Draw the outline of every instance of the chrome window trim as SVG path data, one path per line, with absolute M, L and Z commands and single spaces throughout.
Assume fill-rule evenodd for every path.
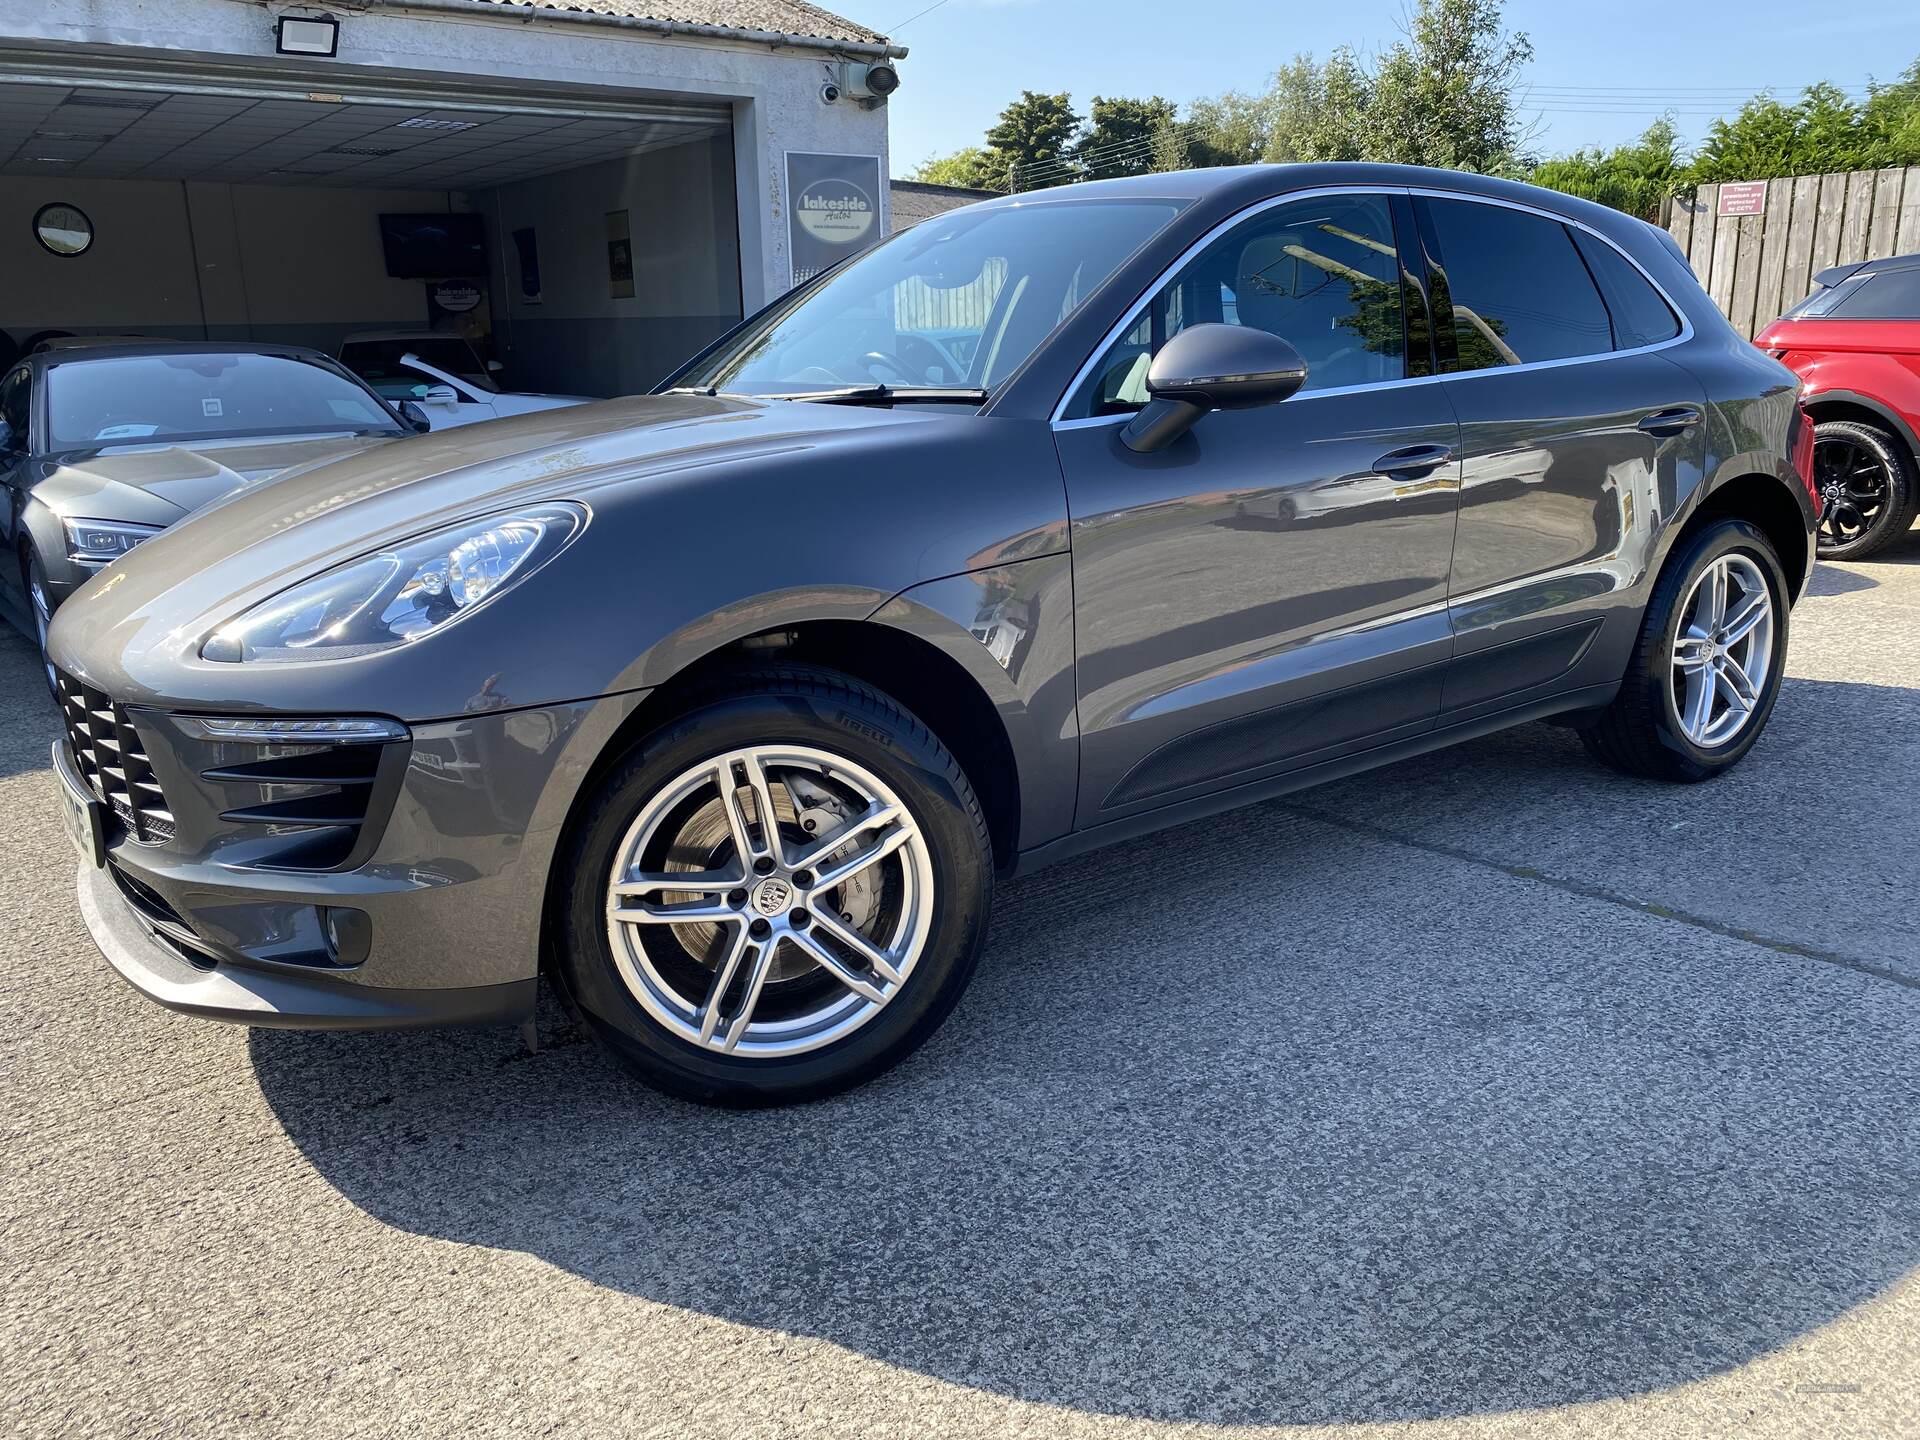
M 1133 412 L 1065 419 L 1062 414 L 1104 356 L 1174 276 L 1215 240 L 1240 224 L 1277 205 L 1328 195 L 1400 195 L 1463 201 L 1514 210 L 1578 228 L 1618 253 L 1654 290 L 1680 322 L 1680 333 L 1655 344 L 1501 367 L 1460 371 L 1304 391 L 1287 403 L 1296 404 L 1316 398 L 1565 367 L 1633 355 L 1650 354 L 1687 343 L 1696 335 L 1688 313 L 1641 263 L 1603 233 L 1581 221 L 1540 207 L 1510 200 L 1430 187 L 1360 185 L 1314 187 L 1267 197 L 1222 220 L 1162 270 L 1094 348 L 1053 407 L 1049 423 L 1057 430 L 1085 428 L 1130 420 Z

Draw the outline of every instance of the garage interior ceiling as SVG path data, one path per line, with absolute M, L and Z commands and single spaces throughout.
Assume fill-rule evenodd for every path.
M 89 88 L 0 81 L 0 174 L 366 187 L 479 188 L 576 167 L 725 131 L 728 122 L 695 113 L 684 118 L 449 108 L 347 99 L 331 101 L 116 88 Z

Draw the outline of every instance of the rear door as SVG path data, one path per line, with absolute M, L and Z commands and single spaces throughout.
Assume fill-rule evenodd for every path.
M 1223 229 L 1162 283 L 1088 368 L 1055 429 L 1071 510 L 1081 757 L 1080 826 L 1097 824 L 1298 769 L 1432 727 L 1451 644 L 1445 606 L 1455 519 L 1458 425 L 1432 369 L 1425 304 L 1416 275 L 1401 268 L 1395 214 L 1412 226 L 1404 195 L 1362 192 L 1287 197 Z M 1145 399 L 1144 372 L 1155 350 L 1184 326 L 1205 322 L 1258 326 L 1288 339 L 1308 362 L 1306 387 L 1279 405 L 1207 415 L 1168 449 L 1142 456 L 1125 448 L 1118 431 Z
M 1414 198 L 1429 259 L 1440 369 L 1461 429 L 1461 492 L 1449 594 L 1455 646 L 1440 723 L 1468 720 L 1617 679 L 1639 621 L 1626 591 L 1642 577 L 1659 524 L 1693 488 L 1705 460 L 1707 398 L 1700 382 L 1660 352 L 1683 332 L 1681 322 L 1642 271 L 1602 237 L 1542 212 L 1480 199 L 1427 195 Z

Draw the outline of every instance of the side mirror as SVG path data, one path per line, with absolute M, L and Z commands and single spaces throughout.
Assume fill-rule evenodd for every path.
M 1250 327 L 1211 323 L 1185 328 L 1166 343 L 1152 361 L 1145 384 L 1152 400 L 1122 429 L 1121 438 L 1130 449 L 1147 454 L 1172 444 L 1209 411 L 1250 408 L 1284 401 L 1301 387 L 1307 377 L 1306 361 L 1291 344 L 1270 332 Z
M 428 387 L 421 398 L 422 403 L 449 409 L 457 408 L 459 401 L 459 394 L 453 387 L 443 384 L 436 384 Z
M 488 372 L 492 374 L 496 374 L 501 372 L 505 369 L 503 363 L 497 359 L 490 359 L 485 362 L 485 367 Z
M 432 430 L 431 421 L 418 404 L 411 400 L 400 400 L 396 407 L 402 419 L 416 433 L 424 433 Z

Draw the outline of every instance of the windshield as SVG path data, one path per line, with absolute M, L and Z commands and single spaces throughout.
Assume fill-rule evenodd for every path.
M 488 393 L 498 393 L 484 365 L 467 342 L 459 337 L 429 337 L 424 338 L 353 342 L 341 349 L 341 362 L 386 399 L 423 399 L 428 388 L 441 382 L 402 361 L 410 354 L 431 367 Z
M 46 378 L 51 449 L 315 432 L 363 431 L 402 432 L 397 418 L 361 386 L 313 363 L 292 357 L 241 353 L 197 353 L 70 360 L 51 367 Z
M 1058 201 L 962 210 L 927 221 L 879 245 L 679 378 L 677 385 L 751 394 L 780 394 L 853 386 L 989 389 L 1010 374 L 1123 260 L 1172 219 L 1180 206 L 1172 200 Z

